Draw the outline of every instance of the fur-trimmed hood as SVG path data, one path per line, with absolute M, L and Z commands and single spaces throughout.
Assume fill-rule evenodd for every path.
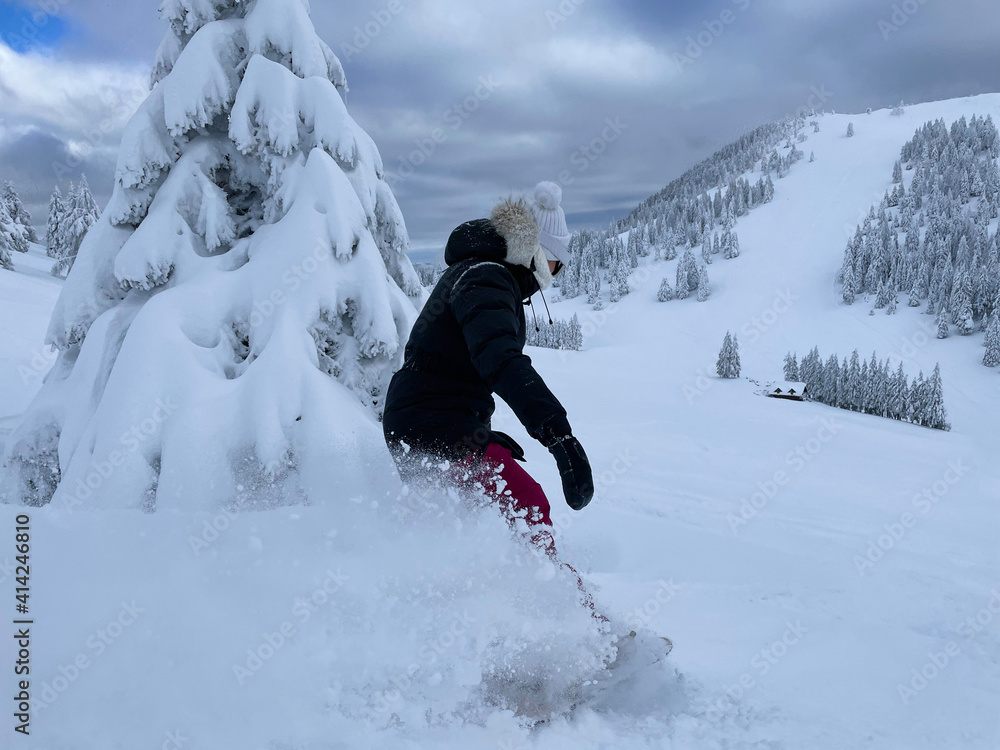
M 496 262 L 501 261 L 533 271 L 534 279 L 542 290 L 548 289 L 553 283 L 547 260 L 539 241 L 539 230 L 529 203 L 523 198 L 508 197 L 499 201 L 493 209 L 489 219 L 480 219 L 467 222 L 454 230 L 446 246 L 445 259 L 449 266 L 471 257 Z
M 492 210 L 490 220 L 497 232 L 505 239 L 507 246 L 507 254 L 505 260 L 509 263 L 523 266 L 533 271 L 541 289 L 548 289 L 552 282 L 547 259 L 539 241 L 539 229 L 530 206 L 524 198 L 509 197 L 500 201 Z

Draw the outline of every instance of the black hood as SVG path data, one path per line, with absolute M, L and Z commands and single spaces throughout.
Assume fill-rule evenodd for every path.
M 495 228 L 491 220 L 483 218 L 466 222 L 455 229 L 450 236 L 445 249 L 445 262 L 449 267 L 465 260 L 474 259 L 501 263 L 511 271 L 518 283 L 523 299 L 527 299 L 540 288 L 537 280 L 531 270 L 520 265 L 515 265 L 507 262 L 508 249 L 507 242 Z
M 507 242 L 496 230 L 490 220 L 485 218 L 467 222 L 456 228 L 452 233 L 447 243 L 445 251 L 445 263 L 450 266 L 467 259 L 473 258 L 498 262 L 505 261 L 507 254 Z

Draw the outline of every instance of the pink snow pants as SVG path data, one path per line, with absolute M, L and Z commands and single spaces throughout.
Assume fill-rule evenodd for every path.
M 516 518 L 524 518 L 529 526 L 536 527 L 530 541 L 551 555 L 555 552 L 554 541 L 551 531 L 550 505 L 542 488 L 513 457 L 509 450 L 497 443 L 490 443 L 482 457 L 469 457 L 457 465 L 462 469 L 469 472 L 472 481 L 482 485 L 488 497 L 495 499 L 506 517 L 512 524 Z
M 512 526 L 516 518 L 523 518 L 533 530 L 531 542 L 574 576 L 584 604 L 598 622 L 608 622 L 608 618 L 598 611 L 578 572 L 568 563 L 557 561 L 555 544 L 551 529 L 550 506 L 542 488 L 513 457 L 508 449 L 496 443 L 490 443 L 482 457 L 470 457 L 455 465 L 468 475 L 467 480 L 482 486 L 488 497 L 495 499 Z

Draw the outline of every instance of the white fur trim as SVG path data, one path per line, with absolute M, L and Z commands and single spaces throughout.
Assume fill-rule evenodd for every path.
M 531 269 L 534 260 L 534 274 L 541 288 L 546 290 L 551 286 L 552 278 L 544 251 L 539 242 L 539 229 L 530 206 L 524 198 L 509 197 L 500 201 L 491 212 L 491 223 L 507 244 L 506 262 Z

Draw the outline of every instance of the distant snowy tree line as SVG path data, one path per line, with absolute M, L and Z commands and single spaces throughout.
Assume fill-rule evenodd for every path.
M 71 183 L 68 197 L 64 199 L 60 187 L 56 187 L 50 200 L 45 239 L 48 257 L 55 259 L 51 274 L 65 277 L 72 266 L 84 237 L 89 229 L 97 220 L 100 213 L 84 175 L 77 186 Z M 32 224 L 30 215 L 25 208 L 12 183 L 6 182 L 0 195 L 0 267 L 14 270 L 10 251 L 28 253 L 29 243 L 37 243 L 39 239 Z
M 704 265 L 711 265 L 716 254 L 730 260 L 740 255 L 739 239 L 734 227 L 736 220 L 758 206 L 771 201 L 774 195 L 772 173 L 781 178 L 806 154 L 795 146 L 809 139 L 804 131 L 807 123 L 819 132 L 815 111 L 805 116 L 797 116 L 759 127 L 718 151 L 642 203 L 624 219 L 599 232 L 584 232 L 573 239 L 574 259 L 556 282 L 566 299 L 586 294 L 589 303 L 599 308 L 603 305 L 602 288 L 608 285 L 612 303 L 629 293 L 627 279 L 638 258 L 654 254 L 656 259 L 674 260 L 683 251 L 698 248 Z M 685 267 L 677 270 L 678 278 L 691 279 L 691 284 L 679 284 L 676 291 L 665 278 L 656 296 L 661 301 L 686 298 L 688 292 L 698 290 L 698 299 L 704 301 L 709 293 L 707 269 L 703 267 L 690 274 L 690 268 L 682 261 Z M 620 236 L 628 232 L 628 242 L 622 254 Z M 760 176 L 755 182 L 744 175 L 759 170 Z
M 1000 153 L 1000 136 L 991 117 L 974 117 L 968 122 L 964 116 L 948 129 L 942 119 L 924 124 L 903 148 L 899 162 L 893 168 L 893 190 L 886 193 L 877 211 L 874 205 L 848 244 L 839 274 L 845 304 L 854 304 L 858 295 L 875 295 L 874 308 L 894 314 L 900 292 L 907 294 L 909 307 L 925 306 L 925 313 L 936 316 L 940 338 L 947 337 L 951 324 L 964 336 L 987 328 L 1000 311 L 1000 244 L 996 231 L 989 233 L 989 224 L 1000 215 L 1000 170 L 996 161 Z M 903 180 L 904 167 L 914 173 L 907 190 Z
M 29 243 L 37 242 L 37 237 L 31 222 L 31 216 L 25 208 L 12 183 L 8 181 L 4 183 L 3 188 L 0 192 L 0 267 L 9 270 L 15 270 L 11 253 L 15 252 L 26 253 L 29 248 Z
M 784 375 L 787 381 L 806 383 L 810 400 L 835 407 L 912 423 L 936 429 L 950 430 L 944 405 L 940 367 L 936 366 L 930 378 L 925 378 L 922 371 L 912 383 L 904 372 L 901 362 L 893 373 L 888 360 L 878 361 L 874 352 L 870 361 L 861 361 L 856 350 L 841 362 L 836 355 L 831 355 L 825 362 L 815 347 L 799 362 L 793 352 L 785 356 Z
M 662 229 L 678 232 L 682 237 L 676 244 L 683 244 L 690 239 L 692 247 L 701 244 L 704 233 L 712 228 L 712 222 L 707 221 L 706 201 L 711 202 L 711 213 L 716 221 L 721 221 L 726 207 L 735 216 L 742 216 L 754 207 L 772 199 L 774 187 L 769 175 L 773 172 L 782 178 L 794 163 L 805 155 L 793 146 L 806 123 L 806 117 L 797 117 L 759 127 L 716 152 L 643 202 L 625 218 L 612 227 L 612 231 L 619 233 L 657 221 Z M 740 176 L 757 169 L 758 165 L 762 177 L 755 184 Z M 780 155 L 776 149 L 784 140 L 788 153 Z M 718 192 L 710 199 L 709 194 L 713 189 Z
M 528 326 L 527 337 L 527 344 L 531 346 L 562 350 L 578 351 L 582 349 L 583 343 L 582 326 L 576 314 L 569 321 L 555 320 L 550 324 L 541 324 L 537 329 L 532 326 Z
M 430 263 L 414 263 L 413 266 L 420 280 L 421 285 L 425 287 L 433 287 L 437 282 L 443 273 L 445 269 L 438 264 Z
M 712 155 L 642 203 L 623 220 L 611 225 L 608 230 L 582 232 L 575 236 L 571 247 L 573 258 L 556 282 L 565 299 L 586 295 L 589 303 L 599 307 L 603 305 L 602 290 L 608 288 L 611 301 L 615 302 L 629 293 L 628 278 L 640 258 L 653 254 L 656 259 L 673 260 L 682 252 L 694 254 L 697 247 L 704 265 L 710 265 L 717 254 L 729 260 L 740 255 L 739 239 L 734 228 L 736 221 L 754 208 L 772 200 L 775 190 L 772 174 L 783 177 L 805 154 L 794 145 L 805 141 L 806 117 L 797 117 L 759 127 Z M 687 285 L 680 283 L 676 292 L 665 279 L 658 295 L 659 300 L 682 298 L 699 289 L 698 299 L 705 300 L 708 295 L 707 271 L 682 261 L 683 269 L 678 269 L 678 276 L 690 281 Z M 754 181 L 744 175 L 757 169 L 761 175 Z M 818 133 L 818 121 L 808 120 Z M 629 241 L 622 243 L 620 237 L 627 232 Z

